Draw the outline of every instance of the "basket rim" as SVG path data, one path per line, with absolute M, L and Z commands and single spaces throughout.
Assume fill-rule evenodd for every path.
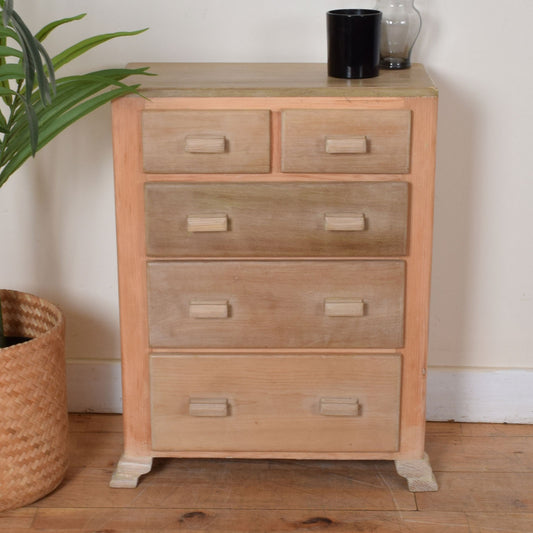
M 17 322 L 35 334 L 31 340 L 0 349 L 0 433 L 2 445 L 0 452 L 0 512 L 28 505 L 45 496 L 55 489 L 65 477 L 68 465 L 68 410 L 67 403 L 64 317 L 59 307 L 42 298 L 25 292 L 0 289 L 0 296 L 7 305 L 10 335 L 17 330 Z
M 65 320 L 64 314 L 60 307 L 50 301 L 43 298 L 32 293 L 11 289 L 0 289 L 0 302 L 6 293 L 18 297 L 24 297 L 28 299 L 30 304 L 40 304 L 45 306 L 55 315 L 56 323 L 49 329 L 37 336 L 33 337 L 26 341 L 6 347 L 0 348 L 0 353 L 5 352 L 7 350 L 19 349 L 23 346 L 27 346 L 29 347 L 39 342 L 42 342 L 42 339 L 50 335 L 54 335 L 60 329 L 64 328 Z

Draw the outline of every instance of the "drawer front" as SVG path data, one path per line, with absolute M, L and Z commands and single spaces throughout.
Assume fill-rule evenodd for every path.
M 142 119 L 143 162 L 145 172 L 156 173 L 266 173 L 270 171 L 270 112 L 266 110 L 205 111 L 201 110 L 149 110 L 143 112 Z
M 147 255 L 158 257 L 325 257 L 384 256 L 403 255 L 406 251 L 408 206 L 408 184 L 403 182 L 360 183 L 216 184 L 149 183 L 145 188 Z
M 264 356 L 158 356 L 151 357 L 152 446 L 155 450 L 184 451 L 367 452 L 398 450 L 399 401 L 401 372 L 401 357 L 397 355 L 322 356 L 318 355 Z
M 411 112 L 407 110 L 285 110 L 282 115 L 282 172 L 331 173 L 391 173 L 400 174 L 409 172 Z
M 169 262 L 148 262 L 149 338 L 153 348 L 395 348 L 403 345 L 404 275 L 404 261 L 203 261 Z

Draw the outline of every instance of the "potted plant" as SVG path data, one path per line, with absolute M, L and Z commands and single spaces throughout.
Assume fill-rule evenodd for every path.
M 67 417 L 64 348 L 64 320 L 61 311 L 55 306 L 38 297 L 10 290 L 0 290 L 0 511 L 30 503 L 54 489 L 63 479 L 67 465 Z M 145 30 L 104 34 L 82 40 L 51 58 L 42 43 L 49 34 L 63 25 L 83 18 L 84 14 L 51 22 L 33 35 L 13 6 L 13 0 L 0 0 L 0 97 L 3 101 L 0 107 L 0 187 L 32 156 L 68 126 L 114 98 L 137 91 L 139 85 L 130 85 L 122 81 L 134 74 L 144 74 L 146 69 L 110 69 L 58 78 L 55 74 L 61 67 L 98 45 L 117 37 L 137 34 Z

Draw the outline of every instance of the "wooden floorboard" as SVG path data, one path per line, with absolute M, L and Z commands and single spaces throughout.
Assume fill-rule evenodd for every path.
M 391 462 L 375 461 L 186 460 L 156 459 L 152 472 L 144 477 L 136 489 L 110 489 L 107 484 L 122 447 L 121 416 L 96 414 L 70 416 L 70 467 L 64 481 L 55 492 L 28 507 L 0 513 L 0 533 L 38 532 L 45 533 L 123 533 L 174 532 L 253 533 L 326 531 L 336 533 L 441 533 L 516 533 L 533 533 L 533 426 L 495 424 L 432 423 L 427 426 L 427 448 L 440 488 L 439 492 L 413 494 L 407 491 L 405 480 L 397 475 Z

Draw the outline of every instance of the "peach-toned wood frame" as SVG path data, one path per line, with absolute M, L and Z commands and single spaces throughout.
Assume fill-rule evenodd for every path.
M 299 65 L 291 71 L 285 66 L 268 65 L 264 75 L 260 66 L 217 65 L 211 81 L 209 65 L 152 65 L 163 76 L 146 93 L 150 98 L 124 97 L 113 102 L 113 135 L 118 252 L 124 424 L 124 454 L 110 484 L 117 487 L 135 486 L 140 475 L 150 470 L 152 457 L 206 457 L 327 459 L 395 459 L 399 474 L 407 477 L 413 490 L 436 490 L 436 485 L 424 452 L 426 373 L 431 260 L 437 104 L 437 91 L 420 65 L 415 65 L 411 72 L 385 73 L 372 81 L 329 80 L 324 74 L 325 66 Z M 146 256 L 144 202 L 144 183 L 167 182 L 297 182 L 404 181 L 409 184 L 408 250 L 406 256 L 392 257 L 406 262 L 404 347 L 400 349 L 265 349 L 257 350 L 241 349 L 187 349 L 183 354 L 325 354 L 402 354 L 399 448 L 394 452 L 309 452 L 237 451 L 154 451 L 151 442 L 150 355 L 179 354 L 180 350 L 150 349 L 148 333 L 146 263 L 151 258 Z M 353 174 L 283 173 L 281 169 L 281 113 L 288 109 L 375 110 L 409 110 L 411 114 L 411 141 L 409 172 L 400 174 Z M 142 149 L 142 114 L 144 110 L 271 110 L 271 172 L 267 174 L 148 174 L 143 172 Z M 249 81 L 249 86 L 230 87 L 234 72 Z M 272 73 L 277 73 L 279 82 L 286 73 L 287 83 L 275 83 Z M 180 74 L 185 81 L 180 88 Z

